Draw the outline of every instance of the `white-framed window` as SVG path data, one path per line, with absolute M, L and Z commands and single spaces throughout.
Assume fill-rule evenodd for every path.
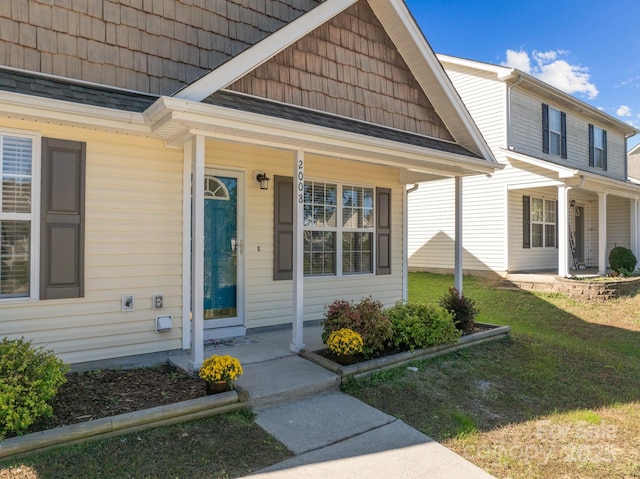
M 340 184 L 317 181 L 306 181 L 304 189 L 304 275 L 309 276 L 360 274 L 373 274 L 374 228 L 374 195 L 376 190 L 372 187 Z
M 594 148 L 593 152 L 594 156 L 594 166 L 598 168 L 603 168 L 604 162 L 604 154 L 605 148 L 604 146 L 605 142 L 603 133 L 603 129 L 596 126 L 594 126 L 593 130 Z
M 550 153 L 556 155 L 561 155 L 561 140 L 562 136 L 561 117 L 561 112 L 553 107 L 549 107 L 549 143 Z
M 530 215 L 531 227 L 531 247 L 556 247 L 556 201 L 531 197 L 531 211 Z
M 10 131 L 0 130 L 0 299 L 27 297 L 34 297 L 37 265 L 38 224 L 37 220 L 39 191 L 37 178 L 38 174 L 37 151 L 38 139 L 36 135 L 29 135 Z

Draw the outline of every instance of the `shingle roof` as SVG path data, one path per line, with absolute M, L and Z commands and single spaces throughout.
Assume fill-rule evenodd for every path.
M 304 123 L 378 138 L 475 158 L 481 158 L 480 156 L 455 143 L 393 129 L 365 122 L 279 103 L 263 99 L 225 91 L 219 91 L 205 99 L 203 103 L 290 120 Z
M 153 95 L 106 87 L 68 81 L 26 72 L 0 68 L 0 90 L 46 98 L 85 104 L 95 106 L 140 113 L 144 111 L 155 102 L 158 97 Z

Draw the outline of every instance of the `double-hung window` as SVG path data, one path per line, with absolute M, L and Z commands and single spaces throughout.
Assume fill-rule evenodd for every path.
M 531 247 L 556 247 L 556 201 L 539 198 L 531 198 L 531 212 L 530 216 L 531 220 Z
M 594 125 L 589 124 L 589 164 L 590 166 L 607 170 L 607 132 L 604 130 Z
M 374 188 L 362 186 L 346 185 L 313 181 L 307 181 L 304 187 L 304 274 L 310 276 L 359 274 L 364 273 L 373 273 L 374 215 Z
M 35 150 L 35 137 L 0 131 L 0 294 L 0 299 L 16 297 L 27 297 L 31 295 L 32 269 L 32 253 L 35 249 L 34 244 L 34 229 L 37 203 L 34 194 Z
M 542 120 L 543 142 L 543 152 L 563 158 L 567 159 L 567 153 L 566 114 L 563 112 L 546 104 L 542 104 Z

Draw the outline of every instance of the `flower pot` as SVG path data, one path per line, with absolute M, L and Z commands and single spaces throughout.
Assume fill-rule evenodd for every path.
M 206 389 L 207 395 L 211 395 L 231 390 L 231 384 L 227 381 L 219 381 L 215 382 L 205 382 Z
M 355 358 L 353 354 L 338 354 L 337 357 L 337 362 L 342 365 L 349 365 L 354 363 L 355 362 Z

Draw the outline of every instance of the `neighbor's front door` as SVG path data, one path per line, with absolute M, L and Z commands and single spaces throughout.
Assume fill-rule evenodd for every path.
M 204 256 L 204 311 L 205 329 L 211 328 L 237 326 L 243 324 L 242 311 L 242 285 L 243 235 L 241 218 L 242 196 L 242 177 L 238 172 L 219 170 L 207 170 L 205 177 L 205 192 L 204 219 L 205 223 Z

